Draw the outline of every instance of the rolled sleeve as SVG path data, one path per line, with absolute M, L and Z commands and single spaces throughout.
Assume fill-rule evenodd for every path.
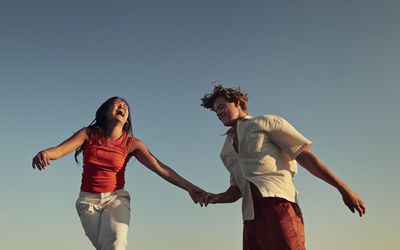
M 283 118 L 279 116 L 267 116 L 266 122 L 267 120 L 268 133 L 271 139 L 276 145 L 287 153 L 291 159 L 295 159 L 301 152 L 308 149 L 312 146 L 312 142 L 305 137 L 300 133 L 288 122 Z

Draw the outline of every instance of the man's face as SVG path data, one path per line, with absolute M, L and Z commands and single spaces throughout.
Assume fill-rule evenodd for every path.
M 231 126 L 235 125 L 240 113 L 239 106 L 232 102 L 227 101 L 224 97 L 219 97 L 215 100 L 214 105 L 214 109 L 220 121 L 226 126 Z

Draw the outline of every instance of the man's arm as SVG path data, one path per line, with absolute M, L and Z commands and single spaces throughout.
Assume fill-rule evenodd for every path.
M 220 203 L 231 203 L 235 202 L 242 197 L 241 194 L 240 189 L 236 186 L 230 186 L 225 192 L 217 194 L 209 193 L 205 196 L 204 203 L 206 207 L 209 203 L 213 204 Z
M 337 189 L 341 194 L 345 205 L 354 213 L 356 209 L 361 217 L 365 213 L 366 209 L 364 204 L 360 197 L 357 193 L 353 191 L 332 172 L 320 159 L 311 152 L 307 150 L 305 150 L 296 157 L 296 161 L 302 166 L 315 176 L 328 183 Z

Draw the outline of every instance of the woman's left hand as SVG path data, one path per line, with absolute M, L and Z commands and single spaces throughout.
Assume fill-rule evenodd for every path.
M 205 198 L 207 194 L 207 192 L 206 192 L 200 188 L 196 186 L 193 186 L 188 190 L 189 194 L 194 202 L 195 204 L 200 203 L 198 204 L 202 207 L 204 203 Z

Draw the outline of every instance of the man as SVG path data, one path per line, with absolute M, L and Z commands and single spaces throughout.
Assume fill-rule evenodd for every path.
M 248 115 L 247 108 L 248 99 L 246 94 L 242 92 L 240 88 L 226 88 L 221 85 L 216 85 L 212 93 L 205 95 L 202 99 L 202 106 L 215 112 L 224 126 L 230 127 L 226 134 L 225 142 L 220 155 L 223 162 L 230 173 L 230 186 L 225 192 L 217 194 L 208 193 L 204 198 L 205 204 L 228 203 L 234 202 L 242 197 L 242 213 L 244 221 L 243 238 L 243 250 L 260 250 L 305 249 L 304 234 L 304 226 L 301 211 L 297 203 L 297 192 L 294 186 L 293 178 L 297 171 L 297 162 L 315 176 L 335 187 L 341 194 L 344 202 L 353 213 L 357 211 L 361 217 L 365 212 L 365 206 L 361 198 L 336 176 L 329 169 L 325 164 L 309 151 L 312 143 L 302 135 L 282 117 L 270 115 L 259 116 L 254 118 Z

